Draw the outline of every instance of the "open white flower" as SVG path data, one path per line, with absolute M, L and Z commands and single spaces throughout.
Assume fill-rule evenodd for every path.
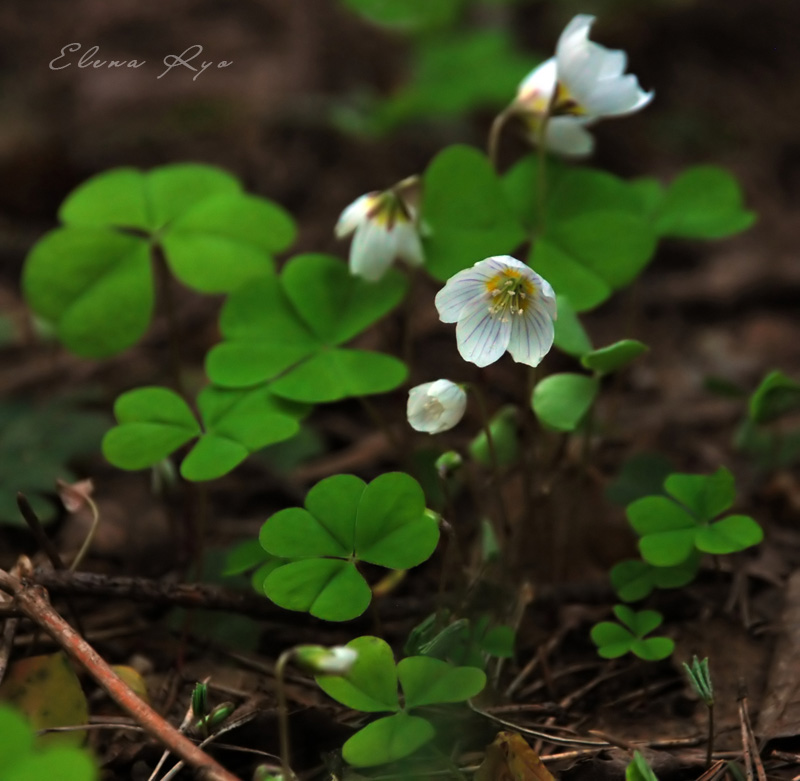
M 478 262 L 472 267 L 456 273 L 437 294 L 435 301 L 441 321 L 449 323 L 457 322 L 456 333 L 459 352 L 464 359 L 482 367 L 496 362 L 507 349 L 515 361 L 536 367 L 552 347 L 554 336 L 554 321 L 557 315 L 555 294 L 550 284 L 525 264 L 510 256 L 494 256 Z
M 589 40 L 589 31 L 596 17 L 577 14 L 567 26 L 559 38 L 555 55 L 535 69 L 520 83 L 513 110 L 522 116 L 529 128 L 534 141 L 538 142 L 546 118 L 545 141 L 546 147 L 562 154 L 578 156 L 588 154 L 593 146 L 593 138 L 586 128 L 600 119 L 628 114 L 643 108 L 652 100 L 654 93 L 642 91 L 635 75 L 624 73 L 627 63 L 626 52 L 606 48 Z
M 453 428 L 462 418 L 466 409 L 467 399 L 465 391 L 458 385 L 448 380 L 442 379 L 419 385 L 410 390 L 407 406 L 407 415 L 409 423 L 415 430 L 432 434 L 437 434 Z
M 417 177 L 412 177 L 389 190 L 382 192 L 372 192 L 359 197 L 342 212 L 335 228 L 335 234 L 339 239 L 354 233 L 349 256 L 349 265 L 351 273 L 371 281 L 377 281 L 384 275 L 395 259 L 400 259 L 412 266 L 421 266 L 425 261 L 418 228 L 416 211 L 404 195 L 407 190 L 415 186 Z

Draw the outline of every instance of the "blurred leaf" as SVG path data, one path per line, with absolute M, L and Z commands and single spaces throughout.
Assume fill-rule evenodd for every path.
M 674 180 L 667 190 L 656 216 L 655 227 L 660 235 L 688 238 L 721 238 L 740 232 L 750 227 L 755 222 L 755 214 L 742 208 L 742 194 L 736 179 L 724 169 L 712 166 L 698 166 L 685 171 Z
M 594 402 L 599 386 L 596 378 L 572 373 L 562 373 L 548 376 L 537 384 L 532 394 L 532 408 L 540 422 L 549 428 L 565 432 L 574 431 L 578 426 Z
M 800 410 L 800 384 L 788 377 L 780 371 L 773 371 L 764 378 L 750 399 L 749 408 L 749 416 L 756 424 L 763 424 L 772 422 L 787 414 L 791 414 Z
M 686 507 L 701 521 L 711 520 L 733 505 L 735 498 L 735 480 L 731 472 L 726 467 L 720 467 L 713 475 L 671 474 L 665 480 L 664 487 L 667 493 Z
M 506 731 L 497 734 L 495 740 L 487 748 L 485 757 L 474 777 L 475 781 L 556 781 L 552 775 L 535 752 L 520 734 Z
M 606 489 L 606 495 L 608 499 L 618 505 L 625 506 L 642 497 L 662 494 L 664 481 L 672 471 L 672 463 L 667 457 L 659 453 L 651 453 L 645 452 L 632 455 L 623 464 L 622 469 L 615 481 L 609 484 Z
M 426 719 L 401 712 L 377 720 L 366 726 L 346 741 L 342 750 L 343 758 L 353 767 L 368 767 L 396 761 L 413 753 L 432 739 L 435 735 L 435 729 Z
M 581 364 L 587 369 L 604 374 L 612 373 L 625 367 L 630 363 L 649 349 L 645 344 L 636 340 L 626 339 L 605 347 L 597 349 L 584 355 L 581 359 Z
M 460 271 L 489 256 L 508 253 L 524 240 L 525 234 L 506 203 L 503 188 L 488 159 L 479 151 L 470 147 L 457 145 L 446 148 L 435 157 L 425 172 L 421 219 L 430 231 L 425 241 L 426 268 L 436 278 L 443 281 Z
M 581 358 L 593 349 L 591 341 L 574 309 L 566 296 L 560 295 L 557 299 L 557 307 L 558 317 L 554 324 L 555 332 L 554 345 L 567 354 L 577 358 Z
M 499 466 L 504 467 L 512 465 L 517 459 L 519 446 L 517 426 L 517 407 L 513 405 L 504 405 L 490 421 L 489 426 Z M 486 431 L 482 429 L 469 446 L 469 450 L 471 457 L 480 463 L 489 466 L 493 465 Z
M 62 651 L 53 654 L 24 658 L 11 664 L 0 687 L 0 700 L 10 703 L 23 712 L 36 731 L 51 727 L 70 726 L 87 724 L 89 716 L 87 702 L 77 677 L 66 656 Z M 86 731 L 48 733 L 37 738 L 35 743 L 40 746 L 66 745 L 73 746 L 82 745 L 86 739 Z
M 394 28 L 406 32 L 418 32 L 451 24 L 457 17 L 465 0 L 426 0 L 422 3 L 417 0 L 343 0 L 344 5 L 360 15 L 368 21 L 378 25 Z
M 455 667 L 439 659 L 423 656 L 415 656 L 402 659 L 397 666 L 397 673 L 405 696 L 405 708 L 409 709 L 439 703 L 460 702 L 475 696 L 482 691 L 486 683 L 486 676 L 483 671 L 475 667 Z

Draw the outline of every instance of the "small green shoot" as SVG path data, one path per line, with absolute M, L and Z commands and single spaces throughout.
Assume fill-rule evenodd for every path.
M 629 652 L 646 661 L 657 661 L 667 657 L 674 651 L 674 641 L 666 637 L 644 637 L 662 624 L 663 618 L 657 611 L 647 610 L 636 612 L 624 605 L 616 605 L 613 610 L 620 623 L 608 622 L 600 622 L 591 629 L 591 638 L 598 647 L 598 653 L 601 657 L 611 659 L 622 656 Z
M 631 761 L 626 768 L 625 777 L 627 781 L 658 781 L 657 777 L 647 761 L 637 749 L 634 753 Z
M 709 669 L 709 664 L 707 656 L 701 661 L 694 655 L 691 665 L 684 662 L 683 665 L 693 689 L 707 707 L 709 720 L 707 747 L 707 767 L 711 767 L 714 739 L 714 695 L 712 682 Z
M 367 484 L 356 476 L 338 475 L 322 480 L 308 492 L 304 508 L 290 508 L 276 513 L 263 526 L 259 538 L 262 546 L 270 555 L 288 560 L 272 570 L 263 583 L 264 592 L 273 602 L 287 609 L 308 612 L 317 617 L 333 621 L 345 621 L 361 615 L 371 602 L 370 588 L 356 566 L 362 562 L 399 570 L 414 567 L 429 558 L 438 543 L 439 531 L 436 517 L 426 510 L 424 493 L 416 480 L 403 473 L 387 473 Z
M 749 404 L 749 417 L 755 423 L 761 425 L 773 422 L 786 415 L 800 411 L 800 384 L 779 371 L 773 371 L 765 377 L 751 397 Z
M 390 712 L 394 715 L 383 717 L 361 729 L 343 745 L 343 758 L 354 767 L 368 767 L 396 761 L 413 753 L 433 738 L 436 730 L 428 719 L 417 715 L 411 715 L 409 711 L 428 705 L 462 702 L 477 695 L 486 684 L 486 675 L 476 667 L 455 667 L 438 659 L 419 656 L 408 657 L 395 664 L 391 648 L 381 638 L 365 636 L 346 644 L 358 652 L 358 658 L 346 677 L 317 676 L 316 681 L 329 696 L 348 707 L 369 713 Z M 405 696 L 402 705 L 398 696 L 398 680 Z

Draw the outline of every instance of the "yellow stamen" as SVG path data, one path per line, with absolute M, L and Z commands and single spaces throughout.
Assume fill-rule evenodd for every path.
M 533 282 L 518 269 L 508 268 L 498 273 L 486 282 L 486 288 L 491 298 L 489 306 L 489 311 L 493 318 L 499 316 L 506 320 L 508 315 L 522 316 L 535 299 L 536 291 Z

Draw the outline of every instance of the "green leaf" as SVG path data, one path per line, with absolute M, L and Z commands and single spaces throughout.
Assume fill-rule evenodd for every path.
M 656 567 L 645 561 L 637 559 L 626 560 L 619 563 L 610 571 L 610 579 L 619 597 L 626 602 L 637 601 L 645 598 L 656 588 L 677 588 L 688 584 L 693 580 L 699 567 L 700 553 L 694 552 L 687 560 L 677 565 L 669 567 Z
M 346 264 L 332 256 L 320 254 L 306 254 L 293 257 L 281 272 L 281 284 L 289 300 L 302 319 L 323 343 L 332 346 L 349 341 L 396 307 L 403 299 L 407 286 L 406 277 L 393 268 L 377 282 L 371 282 L 350 274 Z
M 353 564 L 343 560 L 314 558 L 291 562 L 273 570 L 264 582 L 264 590 L 268 598 L 280 607 L 290 610 L 307 612 L 319 618 L 330 621 L 346 621 L 357 617 L 365 611 L 371 601 L 371 592 L 366 582 Z
M 641 536 L 662 532 L 666 532 L 685 529 L 695 529 L 697 525 L 697 520 L 675 502 L 663 496 L 650 496 L 637 500 L 628 506 L 626 513 L 629 521 L 636 532 Z
M 404 473 L 394 472 L 382 475 L 371 482 L 362 495 L 358 510 L 355 531 L 355 552 L 360 560 L 394 569 L 409 569 L 428 559 L 435 549 L 439 538 L 439 530 L 436 521 L 425 512 L 425 497 L 417 481 Z
M 159 230 L 170 221 L 204 199 L 220 193 L 240 191 L 238 179 L 217 168 L 196 164 L 174 164 L 153 169 L 147 173 L 131 168 L 114 169 L 100 174 L 84 182 L 66 198 L 59 211 L 59 217 L 64 224 L 87 227 L 124 227 L 150 231 Z
M 613 291 L 630 284 L 653 256 L 656 246 L 656 236 L 649 221 L 643 214 L 639 196 L 623 181 L 606 173 L 589 169 L 569 169 L 553 183 L 544 222 L 544 233 L 533 245 L 529 261 L 531 266 L 552 284 L 557 294 L 568 296 L 573 307 L 578 312 L 593 308 L 608 298 Z
M 760 525 L 751 517 L 740 515 L 733 515 L 725 518 L 708 526 L 701 527 L 697 532 L 695 542 L 698 549 L 705 552 L 715 554 L 724 554 L 737 552 L 758 544 L 763 540 L 763 531 Z
M 598 654 L 604 658 L 617 658 L 629 652 L 632 644 L 635 639 L 631 632 L 624 627 L 614 622 L 600 622 L 593 627 L 590 634 L 592 640 L 598 647 Z
M 568 355 L 579 358 L 592 351 L 592 344 L 577 314 L 566 296 L 560 295 L 557 299 L 557 307 L 558 317 L 554 324 L 555 334 L 554 345 Z
M 435 157 L 425 172 L 421 218 L 431 233 L 425 240 L 426 269 L 436 278 L 443 281 L 460 271 L 489 256 L 509 253 L 525 239 L 525 233 L 511 212 L 500 182 L 487 158 L 474 148 L 457 145 L 446 148 Z
M 660 235 L 688 238 L 721 238 L 743 231 L 752 225 L 755 220 L 755 214 L 742 208 L 742 195 L 736 179 L 725 170 L 712 166 L 698 166 L 684 172 L 674 180 L 668 189 L 656 214 L 655 227 Z
M 26 260 L 23 272 L 22 286 L 28 303 L 36 313 L 56 326 L 57 335 L 70 350 L 83 357 L 94 358 L 107 357 L 135 343 L 147 329 L 154 305 L 148 246 L 137 238 L 90 227 L 77 227 L 52 231 L 34 245 Z
M 508 626 L 496 626 L 486 632 L 480 642 L 481 647 L 483 651 L 493 656 L 501 658 L 511 658 L 514 654 L 514 648 L 516 636 L 512 627 Z
M 638 639 L 634 640 L 630 649 L 633 654 L 646 661 L 658 661 L 666 658 L 673 653 L 675 646 L 674 641 L 669 638 L 663 637 L 653 637 L 655 638 Z
M 343 746 L 342 755 L 346 762 L 355 767 L 368 767 L 396 761 L 413 753 L 431 740 L 435 735 L 435 729 L 426 719 L 401 712 L 391 716 L 381 718 L 365 727 L 350 738 Z
M 200 440 L 182 462 L 181 473 L 187 480 L 198 481 L 214 479 L 227 473 L 237 466 L 251 453 L 271 444 L 288 439 L 300 431 L 296 418 L 303 411 L 292 407 L 271 394 L 268 388 L 257 388 L 253 390 L 230 390 L 208 387 L 201 391 L 198 397 L 198 405 L 205 430 Z
M 329 696 L 346 706 L 355 710 L 367 712 L 396 711 L 400 709 L 397 686 L 398 682 L 393 653 L 389 645 L 382 639 L 372 636 L 362 636 L 347 643 L 347 647 L 357 651 L 358 656 L 347 676 L 316 676 L 316 681 Z
M 652 769 L 639 751 L 634 751 L 633 760 L 627 765 L 625 777 L 626 781 L 659 781 Z
M 625 506 L 640 498 L 652 495 L 662 494 L 664 480 L 672 471 L 673 467 L 669 459 L 659 453 L 642 452 L 633 455 L 624 462 L 622 469 L 616 480 L 607 487 L 606 494 L 608 499 L 618 505 Z
M 650 534 L 641 538 L 639 542 L 639 549 L 644 559 L 651 564 L 658 567 L 676 566 L 687 560 L 693 551 L 698 530 L 694 528 L 682 530 L 667 531 Z
M 463 4 L 463 0 L 428 0 L 424 3 L 420 3 L 416 0 L 343 0 L 345 5 L 372 23 L 392 28 L 398 28 L 408 32 L 426 30 L 451 24 L 456 18 Z
M 513 213 L 528 233 L 541 231 L 543 218 L 540 212 L 539 184 L 538 186 L 540 162 L 538 154 L 529 154 L 516 162 L 502 177 L 502 186 L 508 203 Z M 562 162 L 551 155 L 546 161 L 545 169 L 546 183 L 551 194 L 556 191 L 561 180 L 569 171 Z M 545 205 L 548 209 L 551 201 Z
M 224 576 L 232 576 L 244 573 L 262 564 L 269 556 L 262 547 L 258 540 L 249 539 L 235 545 L 226 552 L 224 566 L 221 573 Z
M 239 287 L 247 280 L 271 272 L 274 267 L 272 254 L 288 247 L 294 239 L 296 232 L 292 219 L 282 208 L 264 199 L 237 193 L 223 193 L 200 202 L 174 220 L 165 230 L 161 242 L 169 266 L 178 279 L 188 286 L 205 293 L 229 292 Z
M 749 403 L 749 416 L 756 424 L 764 424 L 772 422 L 787 414 L 791 414 L 800 410 L 800 384 L 788 377 L 780 371 L 773 371 L 764 378 L 752 396 Z
M 397 673 L 404 693 L 406 709 L 441 703 L 450 703 L 463 701 L 475 696 L 482 691 L 486 683 L 486 676 L 484 672 L 475 667 L 456 667 L 442 660 L 425 656 L 413 656 L 401 660 L 397 666 Z
M 519 448 L 519 438 L 517 428 L 517 409 L 515 405 L 504 405 L 491 420 L 489 426 L 499 466 L 504 467 L 512 465 L 517 459 Z M 492 466 L 491 452 L 485 429 L 483 429 L 469 445 L 469 452 L 471 457 L 478 462 L 487 466 Z
M 206 370 L 214 383 L 226 387 L 243 387 L 274 379 L 270 391 L 287 399 L 311 403 L 334 401 L 349 397 L 381 393 L 398 387 L 406 378 L 407 370 L 404 364 L 392 356 L 359 350 L 337 349 L 335 345 L 354 336 L 396 305 L 402 297 L 406 283 L 396 274 L 390 274 L 380 282 L 371 284 L 349 275 L 342 261 L 323 255 L 301 255 L 289 262 L 280 278 L 268 277 L 253 280 L 230 296 L 222 312 L 221 329 L 226 341 L 212 349 L 207 357 Z
M 667 493 L 687 507 L 701 521 L 711 520 L 730 507 L 735 502 L 735 479 L 728 469 L 722 467 L 712 476 L 683 474 L 672 474 L 665 481 L 664 486 Z
M 549 376 L 537 384 L 532 394 L 532 408 L 542 424 L 558 431 L 574 431 L 591 407 L 599 390 L 599 384 L 596 378 L 577 374 L 563 373 Z
M 627 606 L 617 605 L 613 609 L 618 618 L 623 624 L 627 626 L 636 637 L 641 638 L 648 634 L 662 623 L 663 619 L 662 615 L 656 611 L 650 610 L 634 611 Z
M 581 364 L 587 369 L 604 374 L 609 374 L 625 367 L 649 349 L 645 344 L 636 340 L 626 339 L 588 353 L 581 358 Z
M 332 402 L 348 398 L 387 392 L 395 389 L 405 382 L 408 372 L 406 365 L 395 357 L 376 352 L 340 348 L 321 351 L 271 383 L 270 389 L 277 395 L 299 402 L 312 403 Z
M 158 387 L 145 387 L 122 394 L 115 402 L 114 411 L 118 425 L 107 433 L 103 440 L 102 447 L 105 457 L 114 465 L 124 469 L 133 470 L 142 469 L 154 465 L 201 433 L 200 427 L 188 405 L 175 393 L 167 389 Z

